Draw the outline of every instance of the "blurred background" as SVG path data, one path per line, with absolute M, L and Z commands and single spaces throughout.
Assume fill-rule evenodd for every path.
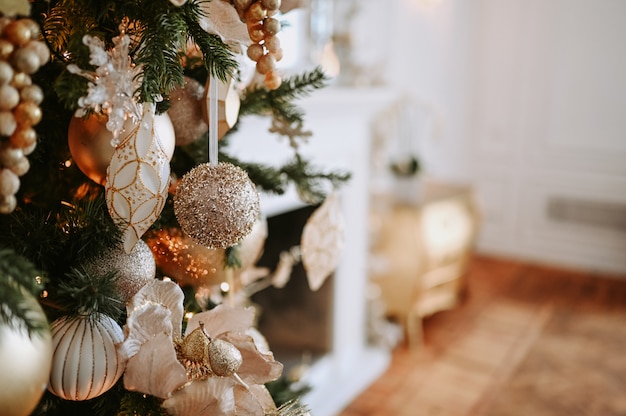
M 619 384 L 606 368 L 620 367 L 621 360 L 601 345 L 623 345 L 626 262 L 626 73 L 626 2 L 619 0 L 312 0 L 283 16 L 289 23 L 281 35 L 286 57 L 281 69 L 294 72 L 321 65 L 332 78 L 329 87 L 302 101 L 313 136 L 301 149 L 317 163 L 348 169 L 354 177 L 342 191 L 347 239 L 340 267 L 330 282 L 328 328 L 326 366 L 313 366 L 310 379 L 315 387 L 309 398 L 314 413 L 333 415 L 373 383 L 342 415 L 471 415 L 572 414 L 576 408 L 607 415 L 626 412 L 625 405 L 614 402 Z M 542 387 L 549 398 L 521 389 L 504 397 L 492 413 L 485 412 L 506 378 L 549 336 L 555 336 L 553 356 L 542 354 L 534 366 L 556 369 L 558 376 L 529 372 L 521 385 Z M 281 153 L 279 147 L 255 147 L 243 139 L 240 152 L 269 163 Z M 266 201 L 270 218 L 297 207 L 296 198 L 282 197 L 282 202 Z M 620 312 L 609 319 L 576 315 L 588 305 Z M 557 316 L 587 325 L 553 335 L 566 326 Z M 404 329 L 399 335 L 383 325 L 390 316 Z M 606 354 L 606 363 L 578 355 L 584 349 L 594 358 Z M 601 380 L 597 385 L 571 384 L 584 379 Z M 591 346 L 580 340 L 595 338 L 599 342 Z M 393 349 L 400 338 L 406 347 Z M 524 407 L 523 403 L 540 403 L 534 408 Z M 572 371 L 572 363 L 587 363 Z
M 621 44 L 626 35 L 626 4 L 619 0 L 529 0 L 436 0 L 350 1 L 312 0 L 308 9 L 297 9 L 285 15 L 295 23 L 283 32 L 284 43 L 294 43 L 294 52 L 284 53 L 292 60 L 283 64 L 296 68 L 319 63 L 333 76 L 333 89 L 384 89 L 397 96 L 396 115 L 402 119 L 399 134 L 388 131 L 389 146 L 414 153 L 419 158 L 422 174 L 448 181 L 471 184 L 483 213 L 477 244 L 478 251 L 617 273 L 626 272 L 626 146 L 624 136 L 626 129 L 626 54 Z

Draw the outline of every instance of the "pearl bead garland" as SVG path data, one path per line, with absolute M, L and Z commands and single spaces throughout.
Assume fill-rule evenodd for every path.
M 27 172 L 30 166 L 26 156 L 32 152 L 36 146 L 37 134 L 33 127 L 41 121 L 42 115 L 40 105 L 45 97 L 40 87 L 32 83 L 31 75 L 48 62 L 50 54 L 46 44 L 38 40 L 40 33 L 39 25 L 30 18 L 16 19 L 1 16 L 0 21 L 0 213 L 7 214 L 12 212 L 17 204 L 16 194 L 20 186 L 19 177 Z
M 264 75 L 264 81 L 265 87 L 271 90 L 277 89 L 281 85 L 282 80 L 276 69 L 276 62 L 282 60 L 283 52 L 280 46 L 280 41 L 276 35 L 281 29 L 281 24 L 279 20 L 273 17 L 279 10 L 281 4 L 281 0 L 260 0 L 256 1 L 248 0 L 233 0 L 232 3 L 247 26 L 250 38 L 253 43 L 248 47 L 247 54 L 250 59 L 257 63 L 256 69 L 259 74 Z

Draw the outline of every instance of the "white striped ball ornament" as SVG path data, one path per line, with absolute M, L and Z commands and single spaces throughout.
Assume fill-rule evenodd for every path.
M 104 393 L 114 386 L 123 373 L 125 366 L 125 361 L 118 356 L 117 345 L 123 341 L 123 332 L 120 326 L 111 318 L 106 315 L 97 313 L 91 316 L 62 317 L 54 321 L 51 326 L 53 350 L 52 368 L 48 388 L 50 392 L 64 399 L 76 401 L 92 399 Z

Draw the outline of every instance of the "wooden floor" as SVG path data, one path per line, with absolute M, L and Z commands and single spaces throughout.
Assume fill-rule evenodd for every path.
M 391 415 L 396 416 L 476 416 L 487 415 L 500 390 L 522 361 L 542 330 L 547 319 L 557 311 L 562 314 L 582 314 L 611 311 L 624 317 L 622 321 L 626 326 L 626 276 L 603 276 L 559 269 L 488 257 L 477 257 L 472 260 L 468 277 L 467 297 L 461 306 L 451 311 L 442 312 L 426 319 L 424 323 L 425 344 L 419 349 L 410 349 L 405 345 L 398 346 L 394 351 L 391 365 L 387 372 L 351 403 L 339 416 Z

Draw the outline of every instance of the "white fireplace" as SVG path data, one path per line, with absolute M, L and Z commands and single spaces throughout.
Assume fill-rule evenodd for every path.
M 334 416 L 371 383 L 387 368 L 390 358 L 390 350 L 367 345 L 366 298 L 369 230 L 368 225 L 370 158 L 370 146 L 372 138 L 372 125 L 377 116 L 394 103 L 397 94 L 383 89 L 347 89 L 331 87 L 316 92 L 299 103 L 305 112 L 305 128 L 314 134 L 301 146 L 300 153 L 321 170 L 339 170 L 351 172 L 351 181 L 341 187 L 340 194 L 346 229 L 345 243 L 341 261 L 330 282 L 332 286 L 330 342 L 328 351 L 313 363 L 304 380 L 313 388 L 303 399 L 315 416 Z M 231 140 L 228 151 L 243 160 L 278 165 L 294 157 L 286 139 L 268 132 L 269 120 L 254 116 L 243 119 L 239 130 Z M 293 188 L 280 197 L 262 195 L 262 211 L 269 218 L 304 207 Z

